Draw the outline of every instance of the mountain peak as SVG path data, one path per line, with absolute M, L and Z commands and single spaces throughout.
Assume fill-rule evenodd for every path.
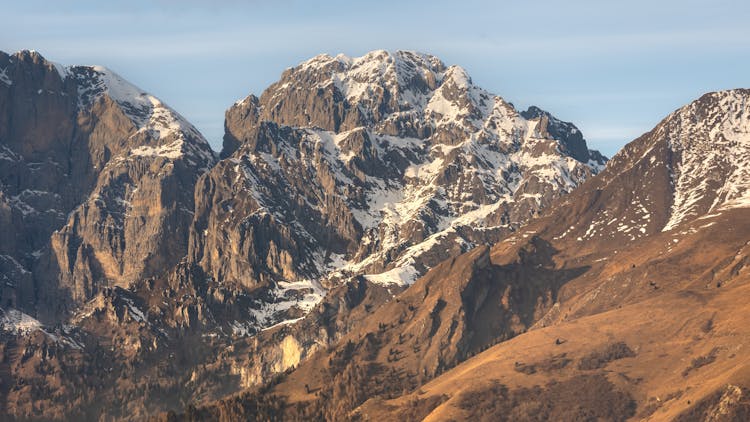
M 14 285 L 19 291 L 16 303 L 23 307 L 34 301 L 24 297 L 26 291 L 42 290 L 38 304 L 56 303 L 54 307 L 39 306 L 39 314 L 62 312 L 68 301 L 89 299 L 102 286 L 117 282 L 128 283 L 142 275 L 155 272 L 184 256 L 193 200 L 192 192 L 195 180 L 213 164 L 215 159 L 208 143 L 198 131 L 176 112 L 155 97 L 134 86 L 103 66 L 62 66 L 49 61 L 35 51 L 22 51 L 11 55 L 0 53 L 0 208 L 8 210 L 13 219 L 0 218 L 0 229 L 11 238 L 24 240 L 0 266 L 0 274 L 11 270 L 19 274 L 31 274 L 27 269 L 39 266 L 32 281 L 21 276 Z M 172 240 L 161 223 L 171 220 L 170 234 L 182 233 L 182 238 L 166 246 Z M 63 284 L 69 293 L 57 295 L 44 288 Z
M 750 90 L 740 89 L 709 93 L 669 114 L 651 130 L 628 144 L 610 160 L 598 177 L 592 179 L 585 190 L 578 190 L 569 198 L 567 206 L 575 207 L 594 201 L 597 207 L 582 207 L 567 224 L 579 229 L 569 231 L 571 236 L 583 242 L 582 247 L 598 249 L 599 242 L 631 241 L 661 232 L 678 232 L 697 219 L 711 219 L 732 208 L 750 207 L 750 120 Z
M 35 50 L 28 50 L 24 49 L 11 54 L 0 51 L 0 81 L 6 85 L 11 86 L 13 83 L 13 76 L 11 70 L 11 64 L 21 62 L 34 66 L 39 65 L 48 69 L 53 68 L 57 71 L 61 81 L 65 79 L 67 75 L 67 71 L 65 66 L 55 62 L 47 60 L 42 54 Z
M 103 66 L 93 65 L 95 66 L 77 66 L 69 67 L 68 71 L 78 84 L 79 102 L 79 108 L 88 108 L 98 99 L 105 95 L 118 104 L 139 130 L 153 132 L 160 138 L 172 134 L 179 136 L 189 135 L 199 142 L 208 145 L 208 143 L 200 132 L 182 116 L 156 97 L 146 92 L 129 82 L 113 71 Z
M 43 55 L 37 51 L 32 49 L 22 49 L 12 54 L 12 56 L 22 60 L 46 61 Z
M 64 67 L 56 64 L 58 71 L 63 79 L 69 78 L 75 81 L 78 101 L 77 106 L 79 111 L 90 111 L 96 102 L 105 97 L 114 102 L 139 133 L 148 135 L 155 145 L 144 145 L 132 150 L 128 154 L 176 158 L 184 154 L 199 158 L 200 162 L 212 163 L 215 158 L 207 140 L 189 121 L 158 98 L 148 93 L 131 83 L 109 68 L 100 65 Z
M 571 156 L 579 161 L 584 162 L 592 161 L 597 163 L 603 165 L 606 160 L 598 151 L 590 151 L 587 146 L 581 131 L 572 123 L 559 120 L 550 113 L 536 106 L 531 105 L 527 110 L 520 113 L 525 119 L 544 119 L 546 123 L 546 131 L 553 137 L 560 140 L 561 148 Z
M 417 67 L 431 69 L 438 71 L 444 70 L 446 66 L 440 59 L 435 56 L 417 51 L 405 50 L 390 51 L 381 49 L 371 51 L 361 56 L 354 57 L 342 53 L 332 56 L 327 53 L 322 53 L 302 62 L 298 66 L 289 69 L 312 67 L 323 65 L 333 62 L 338 62 L 350 67 L 360 66 L 365 63 L 378 63 L 390 65 L 397 64 L 402 64 L 409 67 Z
M 750 120 L 750 89 L 735 89 L 709 93 L 667 117 L 656 129 L 656 137 L 666 141 L 675 158 L 671 164 L 671 179 L 675 190 L 670 218 L 663 230 L 670 230 L 689 217 L 713 212 L 723 208 L 742 207 L 750 206 Z
M 251 289 L 264 289 L 269 280 L 305 279 L 327 284 L 356 277 L 387 285 L 407 285 L 441 260 L 498 238 L 534 216 L 553 199 L 570 191 L 601 169 L 604 158 L 588 150 L 579 129 L 548 114 L 524 118 L 511 104 L 476 85 L 463 67 L 446 65 L 434 56 L 410 51 L 387 52 L 379 49 L 359 57 L 319 55 L 288 70 L 258 98 L 250 95 L 227 111 L 224 160 L 210 172 L 205 189 L 218 197 L 205 200 L 234 203 L 227 212 L 206 206 L 195 213 L 206 236 L 195 236 L 195 259 L 213 279 L 246 285 Z M 239 244 L 247 244 L 243 230 L 249 219 L 260 219 L 269 232 L 252 236 L 272 236 L 275 247 L 256 256 L 236 262 L 209 254 L 228 238 Z M 245 267 L 251 259 L 253 272 L 265 269 L 252 280 L 233 269 Z M 294 233 L 277 227 L 297 226 Z M 316 216 L 313 222 L 299 216 Z

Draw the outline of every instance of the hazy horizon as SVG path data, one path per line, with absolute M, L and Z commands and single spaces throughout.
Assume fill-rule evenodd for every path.
M 533 104 L 579 126 L 591 147 L 611 156 L 627 142 L 647 131 L 671 111 L 709 91 L 750 86 L 749 4 L 737 1 L 644 2 L 610 5 L 592 1 L 577 1 L 560 4 L 545 0 L 529 5 L 471 1 L 455 4 L 438 0 L 425 5 L 387 1 L 371 5 L 332 1 L 309 4 L 303 2 L 225 1 L 209 6 L 197 1 L 138 1 L 122 5 L 81 1 L 62 4 L 50 1 L 29 1 L 5 6 L 6 21 L 0 31 L 0 49 L 9 53 L 22 49 L 35 49 L 50 60 L 65 64 L 97 64 L 109 67 L 133 83 L 164 100 L 198 127 L 217 150 L 221 147 L 224 111 L 235 101 L 252 93 L 258 95 L 286 69 L 320 53 L 360 56 L 371 50 L 415 50 L 435 55 L 449 65 L 456 64 L 466 69 L 476 84 L 505 98 L 521 110 Z

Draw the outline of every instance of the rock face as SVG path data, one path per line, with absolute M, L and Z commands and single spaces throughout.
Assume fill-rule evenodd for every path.
M 750 90 L 734 90 L 708 94 L 669 115 L 651 131 L 630 143 L 607 164 L 606 169 L 569 194 L 554 201 L 540 216 L 489 248 L 482 246 L 438 265 L 396 297 L 359 322 L 340 341 L 302 363 L 274 385 L 220 401 L 185 414 L 183 420 L 228 418 L 244 415 L 291 420 L 320 419 L 388 420 L 413 415 L 432 420 L 579 419 L 596 415 L 607 420 L 644 419 L 713 420 L 719 412 L 729 420 L 747 414 L 746 390 L 750 384 L 750 360 L 737 354 L 750 340 L 747 293 L 750 288 L 750 188 L 745 181 L 750 147 Z M 451 371 L 452 366 L 491 346 Z
M 0 267 L 3 280 L 3 306 L 33 306 L 35 300 L 32 267 L 47 244 L 52 231 L 63 225 L 67 214 L 81 197 L 84 186 L 74 186 L 65 176 L 74 172 L 81 185 L 92 182 L 81 169 L 73 170 L 74 164 L 69 161 L 68 157 L 74 130 L 77 91 L 71 81 L 66 82 L 53 64 L 45 61 L 40 55 L 30 52 L 22 52 L 11 56 L 0 52 L 0 149 L 0 177 L 2 181 L 0 196 L 0 230 L 3 234 L 0 244 Z
M 360 58 L 319 56 L 286 71 L 260 98 L 250 96 L 228 109 L 222 160 L 217 162 L 203 137 L 175 111 L 103 67 L 58 67 L 32 51 L 0 56 L 0 346 L 0 414 L 26 419 L 143 419 L 169 408 L 188 409 L 185 419 L 283 418 L 288 419 L 455 419 L 504 417 L 562 419 L 591 415 L 607 419 L 631 417 L 745 414 L 750 362 L 737 353 L 750 339 L 747 305 L 750 204 L 750 90 L 714 92 L 676 111 L 616 155 L 603 170 L 604 157 L 587 148 L 580 130 L 536 107 L 518 113 L 511 104 L 476 87 L 462 69 L 421 53 L 376 51 Z M 211 404 L 211 400 L 264 384 L 263 389 Z M 570 408 L 571 391 L 577 391 L 580 405 Z M 683 393 L 696 405 L 676 403 Z M 599 394 L 616 407 L 600 407 Z
M 747 164 L 750 151 L 750 109 L 747 104 L 750 90 L 739 89 L 710 93 L 670 114 L 653 129 L 630 143 L 610 160 L 600 177 L 591 180 L 587 187 L 562 200 L 562 207 L 571 207 L 568 213 L 555 212 L 560 218 L 559 227 L 569 227 L 566 236 L 580 237 L 581 247 L 592 252 L 603 242 L 614 245 L 619 241 L 630 241 L 662 232 L 676 231 L 685 223 L 732 208 L 745 208 L 750 202 L 750 188 L 746 182 L 750 169 Z
M 5 286 L 2 298 L 3 306 L 17 306 L 33 311 L 37 305 L 42 317 L 53 317 L 93 297 L 103 286 L 128 286 L 139 279 L 157 274 L 175 265 L 187 252 L 188 230 L 193 214 L 193 189 L 198 176 L 213 164 L 214 156 L 202 135 L 184 119 L 156 98 L 133 86 L 106 68 L 82 66 L 64 67 L 47 61 L 36 52 L 23 51 L 10 56 L 0 52 L 0 149 L 0 181 L 0 229 L 3 233 L 0 260 Z
M 190 240 L 189 261 L 201 268 L 212 282 L 239 286 L 245 291 L 274 291 L 277 298 L 293 291 L 309 292 L 304 303 L 314 303 L 322 289 L 359 276 L 384 285 L 408 285 L 428 269 L 477 245 L 493 242 L 531 218 L 554 199 L 568 192 L 603 167 L 604 157 L 588 149 L 578 129 L 534 107 L 520 114 L 510 103 L 475 86 L 464 70 L 457 66 L 446 67 L 438 58 L 417 53 L 376 51 L 359 58 L 320 55 L 284 72 L 259 98 L 251 95 L 230 108 L 226 115 L 223 160 L 200 180 L 196 189 L 196 213 Z M 260 328 L 284 319 L 284 313 L 266 312 L 255 322 Z
M 435 57 L 414 53 L 377 51 L 360 58 L 319 56 L 285 72 L 259 99 L 251 95 L 227 110 L 224 149 L 218 164 L 203 137 L 173 110 L 105 68 L 94 66 L 61 67 L 30 51 L 0 56 L 0 228 L 4 234 L 0 250 L 0 274 L 4 277 L 0 313 L 5 336 L 0 373 L 12 382 L 0 384 L 1 411 L 21 417 L 92 419 L 100 417 L 135 419 L 199 400 L 209 400 L 266 382 L 348 335 L 384 305 L 394 306 L 388 323 L 427 296 L 434 308 L 420 310 L 419 318 L 443 340 L 423 353 L 424 365 L 410 371 L 429 378 L 492 342 L 524 330 L 551 306 L 557 288 L 541 283 L 529 292 L 511 282 L 502 290 L 489 283 L 496 274 L 515 274 L 513 268 L 499 268 L 486 260 L 486 245 L 511 232 L 602 168 L 605 158 L 587 148 L 578 129 L 534 107 L 520 114 L 510 103 L 475 86 L 459 66 L 447 67 Z M 411 297 L 408 305 L 393 305 L 393 298 L 431 268 L 436 268 Z M 471 328 L 484 314 L 498 317 L 498 335 Z M 484 252 L 456 264 L 442 263 L 477 246 Z M 379 350 L 402 339 L 383 334 Z M 444 269 L 459 289 L 439 283 Z M 410 333 L 419 343 L 430 332 L 414 328 Z

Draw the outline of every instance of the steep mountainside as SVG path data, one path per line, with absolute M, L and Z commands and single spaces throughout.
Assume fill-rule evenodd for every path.
M 543 215 L 490 248 L 481 247 L 439 265 L 390 302 L 375 310 L 332 348 L 318 353 L 272 385 L 189 412 L 176 419 L 251 417 L 320 418 L 339 420 L 407 419 L 412 420 L 553 420 L 606 419 L 744 420 L 749 413 L 750 366 L 742 351 L 750 339 L 744 298 L 749 285 L 750 237 L 749 190 L 745 179 L 750 148 L 750 90 L 735 90 L 708 94 L 668 116 L 655 129 L 630 143 L 608 163 L 606 169 L 569 195 L 554 202 Z M 450 370 L 443 371 L 498 341 L 502 342 Z
M 189 228 L 194 215 L 193 191 L 198 177 L 215 163 L 215 157 L 204 137 L 176 112 L 103 66 L 62 66 L 48 61 L 34 51 L 24 51 L 9 55 L 0 52 L 0 282 L 0 338 L 0 410 L 1 414 L 47 419 L 55 417 L 91 418 L 98 413 L 97 392 L 102 390 L 108 371 L 131 364 L 148 335 L 140 335 L 139 323 L 145 316 L 138 306 L 141 300 L 125 289 L 172 268 L 187 253 Z M 85 321 L 79 311 L 103 321 L 96 325 Z
M 199 401 L 209 401 L 267 381 L 343 337 L 429 269 L 468 250 L 498 240 L 601 169 L 605 158 L 587 148 L 579 129 L 535 107 L 519 114 L 510 103 L 475 86 L 459 66 L 447 67 L 434 57 L 415 53 L 377 51 L 360 58 L 319 56 L 285 72 L 260 98 L 249 96 L 227 111 L 224 159 L 217 163 L 202 136 L 176 112 L 103 67 L 57 66 L 31 51 L 3 57 L 0 88 L 2 201 L 0 225 L 13 239 L 0 245 L 0 268 L 6 284 L 2 293 L 1 412 L 25 418 L 134 419 Z M 505 334 L 473 333 L 471 327 L 483 314 L 468 314 L 448 353 L 439 346 L 424 355 L 429 378 L 494 340 L 522 332 L 551 301 L 519 305 L 518 318 L 499 321 L 498 327 L 513 327 Z M 496 271 L 479 269 L 475 274 L 452 273 L 459 286 L 479 284 Z M 454 291 L 437 290 L 429 294 L 445 303 L 458 301 Z M 525 298 L 556 291 L 542 283 Z M 492 302 L 500 291 L 489 287 Z
M 664 419 L 689 420 L 746 420 L 750 412 L 750 367 L 741 350 L 750 342 L 745 299 L 750 279 L 750 89 L 710 93 L 671 114 L 608 161 L 588 148 L 579 129 L 534 106 L 524 111 L 474 85 L 464 70 L 419 53 L 377 51 L 358 58 L 322 55 L 289 69 L 258 98 L 250 95 L 227 110 L 224 149 L 218 163 L 202 135 L 174 110 L 102 66 L 58 66 L 32 51 L 0 57 L 0 416 L 27 419 L 143 419 L 170 408 L 187 413 L 161 415 L 162 419 L 493 420 Z
M 475 86 L 464 70 L 457 66 L 446 66 L 435 57 L 416 53 L 375 51 L 359 58 L 322 55 L 289 69 L 258 98 L 250 95 L 227 111 L 225 143 L 221 162 L 200 181 L 196 190 L 196 213 L 190 243 L 189 261 L 196 264 L 213 282 L 242 287 L 244 291 L 271 291 L 276 298 L 294 295 L 305 298 L 262 308 L 247 323 L 251 329 L 266 327 L 289 318 L 286 309 L 310 309 L 328 287 L 362 276 L 371 283 L 398 286 L 408 285 L 432 266 L 479 245 L 493 242 L 531 218 L 554 199 L 570 191 L 601 168 L 605 160 L 597 152 L 588 150 L 579 129 L 535 108 L 519 114 L 510 103 Z
M 101 288 L 116 285 L 125 287 L 142 278 L 161 272 L 177 263 L 186 254 L 189 225 L 193 214 L 193 188 L 198 176 L 214 163 L 214 157 L 205 139 L 183 118 L 156 98 L 133 86 L 106 68 L 83 66 L 64 67 L 47 61 L 36 52 L 23 51 L 12 55 L 0 53 L 0 67 L 3 77 L 0 86 L 0 181 L 0 229 L 4 234 L 0 252 L 0 265 L 4 279 L 3 306 L 17 306 L 33 312 L 37 304 L 44 317 L 59 315 L 67 308 L 92 298 Z

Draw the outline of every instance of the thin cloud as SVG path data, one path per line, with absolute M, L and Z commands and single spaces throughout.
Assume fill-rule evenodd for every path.
M 631 51 L 646 52 L 667 49 L 693 49 L 709 47 L 716 50 L 748 50 L 750 47 L 746 41 L 750 35 L 748 28 L 721 28 L 719 29 L 679 30 L 660 32 L 647 32 L 616 34 L 603 34 L 595 33 L 583 35 L 561 36 L 550 35 L 538 38 L 525 38 L 477 40 L 455 40 L 444 43 L 447 49 L 464 52 L 490 52 L 501 55 L 511 54 L 538 55 L 542 58 L 549 58 L 551 54 L 556 57 L 576 57 L 606 54 L 618 54 Z

